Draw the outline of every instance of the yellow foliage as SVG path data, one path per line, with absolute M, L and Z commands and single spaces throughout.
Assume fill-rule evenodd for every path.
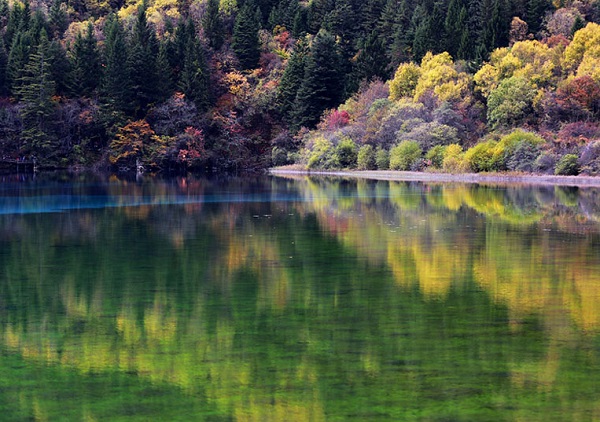
M 490 57 L 490 62 L 485 64 L 474 76 L 476 89 L 487 98 L 492 91 L 496 89 L 502 80 L 515 76 L 524 78 L 536 87 L 548 84 L 551 80 L 556 70 L 560 49 L 552 49 L 547 45 L 535 40 L 527 40 L 515 43 L 511 48 L 500 48 L 493 51 Z
M 389 100 L 398 100 L 404 97 L 413 97 L 421 72 L 421 70 L 419 66 L 413 63 L 403 63 L 397 69 L 394 77 L 389 84 L 390 91 Z
M 591 55 L 593 56 L 599 53 L 598 48 L 600 44 L 600 25 L 593 23 L 588 23 L 585 28 L 583 28 L 576 32 L 571 43 L 565 49 L 563 57 L 563 66 L 567 71 L 574 72 L 576 71 L 586 55 Z
M 417 102 L 427 91 L 433 91 L 440 101 L 447 101 L 465 99 L 469 94 L 469 89 L 470 77 L 466 73 L 457 71 L 450 55 L 446 52 L 434 56 L 429 51 L 422 60 L 421 69 L 421 74 L 415 89 L 414 98 Z

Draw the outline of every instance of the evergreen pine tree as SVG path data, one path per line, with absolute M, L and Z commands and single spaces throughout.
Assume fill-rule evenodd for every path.
M 49 10 L 49 16 L 48 18 L 49 22 L 50 34 L 53 39 L 60 38 L 68 26 L 68 17 L 66 11 L 66 5 L 60 0 L 54 0 Z
M 292 114 L 293 119 L 292 128 L 297 129 L 303 126 L 312 127 L 318 122 L 323 111 L 335 107 L 341 102 L 343 93 L 343 76 L 340 71 L 340 58 L 334 36 L 321 29 L 315 38 L 311 47 L 311 51 L 307 58 L 303 80 L 295 99 Z
M 541 28 L 541 27 L 545 13 L 551 8 L 551 3 L 547 0 L 528 0 L 527 5 L 526 18 L 525 20 L 531 32 L 535 35 Z
M 74 96 L 92 96 L 95 92 L 101 77 L 101 69 L 99 53 L 92 23 L 88 23 L 85 36 L 80 33 L 77 34 L 71 55 L 72 78 L 71 89 Z
M 224 38 L 224 24 L 219 11 L 219 0 L 208 0 L 207 8 L 202 21 L 202 25 L 210 47 L 215 50 L 219 50 L 223 44 Z
M 432 40 L 432 31 L 433 33 L 431 18 L 424 8 L 419 6 L 415 12 L 411 21 L 411 33 L 413 34 L 412 51 L 413 60 L 420 62 L 422 58 L 428 51 L 432 51 L 434 48 Z
M 206 110 L 209 105 L 209 78 L 208 67 L 203 49 L 196 36 L 193 22 L 190 18 L 188 21 L 182 37 L 182 65 L 178 83 L 178 87 L 188 98 L 194 102 L 199 110 Z
M 64 49 L 58 40 L 53 40 L 49 46 L 49 54 L 52 59 L 50 66 L 51 79 L 56 83 L 56 93 L 59 95 L 66 95 L 70 88 L 70 83 L 69 76 L 71 72 L 70 62 Z
M 353 80 L 352 85 L 353 91 L 357 90 L 361 81 L 365 80 L 369 81 L 377 78 L 385 80 L 389 77 L 388 66 L 388 60 L 383 40 L 377 35 L 376 31 L 372 31 L 370 35 L 359 42 L 359 51 L 355 59 L 352 77 Z
M 51 150 L 52 144 L 51 122 L 55 107 L 53 99 L 55 92 L 55 84 L 51 77 L 50 66 L 52 59 L 49 54 L 49 42 L 44 30 L 40 38 L 40 43 L 30 56 L 22 77 L 22 81 L 18 93 L 23 104 L 21 112 L 24 129 L 21 137 L 25 143 L 25 149 L 30 153 L 46 158 Z
M 7 70 L 7 74 L 10 85 L 10 91 L 15 94 L 22 82 L 22 78 L 25 67 L 29 60 L 30 48 L 31 48 L 28 34 L 25 32 L 17 32 L 13 38 L 13 40 L 8 57 Z
M 449 4 L 444 24 L 445 40 L 445 47 L 452 57 L 456 57 L 461 41 L 462 34 L 467 24 L 463 12 L 465 10 L 465 2 L 462 0 L 451 0 Z
M 5 47 L 3 38 L 0 35 L 0 97 L 8 95 L 9 89 L 9 83 L 7 71 L 8 60 L 8 56 Z
M 150 105 L 159 99 L 159 93 L 155 90 L 159 83 L 159 75 L 157 67 L 158 42 L 154 31 L 147 21 L 146 15 L 147 5 L 145 0 L 138 9 L 133 31 L 127 64 L 129 68 L 131 84 L 132 102 L 133 109 L 136 116 L 141 118 L 145 113 Z
M 105 36 L 104 51 L 104 70 L 100 88 L 101 100 L 108 110 L 120 112 L 129 112 L 132 110 L 131 99 L 132 95 L 131 81 L 128 69 L 125 65 L 128 57 L 128 50 L 124 32 L 120 22 L 116 15 L 110 15 L 106 23 L 104 31 Z
M 277 100 L 281 111 L 284 116 L 289 119 L 291 117 L 291 113 L 295 98 L 302 83 L 304 76 L 306 61 L 309 50 L 308 45 L 304 37 L 297 41 L 291 54 L 284 72 L 280 80 L 278 87 Z
M 259 26 L 257 19 L 257 12 L 258 10 L 252 1 L 247 1 L 241 9 L 236 17 L 234 26 L 233 35 L 232 47 L 240 63 L 241 68 L 245 70 L 257 68 L 260 56 L 260 50 L 258 34 Z
M 6 27 L 10 13 L 10 10 L 9 5 L 7 0 L 0 0 L 0 33 L 4 33 L 3 32 L 2 30 Z

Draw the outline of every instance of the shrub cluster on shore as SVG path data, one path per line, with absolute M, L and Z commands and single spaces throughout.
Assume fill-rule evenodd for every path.
M 562 37 L 550 37 L 541 41 L 528 39 L 515 42 L 509 47 L 494 50 L 486 63 L 474 74 L 467 72 L 464 62 L 455 62 L 448 53 L 426 54 L 419 65 L 412 63 L 401 64 L 396 70 L 394 78 L 386 82 L 376 81 L 363 85 L 360 91 L 339 107 L 325 114 L 315 130 L 300 133 L 301 149 L 275 157 L 302 164 L 311 169 L 333 169 L 348 168 L 364 170 L 377 169 L 459 172 L 489 172 L 508 171 L 564 175 L 600 175 L 600 53 L 600 25 L 591 23 L 575 33 L 572 40 Z

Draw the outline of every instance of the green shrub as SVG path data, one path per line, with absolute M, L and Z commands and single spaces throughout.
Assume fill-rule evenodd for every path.
M 288 164 L 289 164 L 288 159 L 288 153 L 285 149 L 275 146 L 272 150 L 272 165 L 275 166 L 282 166 Z
M 318 168 L 334 168 L 339 167 L 338 158 L 330 141 L 321 137 L 315 140 L 312 147 L 308 152 L 307 167 L 311 169 Z
M 440 145 L 436 145 L 428 151 L 425 156 L 426 160 L 430 161 L 432 167 L 437 168 L 442 168 L 444 157 L 445 152 L 447 147 Z
M 555 170 L 555 175 L 579 175 L 580 169 L 578 162 L 578 156 L 574 154 L 567 154 L 560 158 L 560 159 L 556 165 Z
M 375 152 L 374 148 L 370 145 L 363 145 L 358 152 L 357 162 L 357 166 L 359 170 L 372 170 L 376 168 L 376 161 Z
M 337 160 L 342 168 L 355 167 L 357 160 L 357 147 L 353 140 L 348 137 L 343 137 L 339 142 L 335 149 L 335 155 L 337 155 Z
M 466 151 L 465 155 L 465 159 L 471 169 L 476 172 L 487 172 L 496 170 L 496 160 L 499 155 L 497 152 L 497 142 L 492 140 L 478 144 Z
M 443 171 L 451 173 L 455 173 L 466 172 L 470 171 L 468 164 L 465 159 L 465 154 L 464 154 L 461 146 L 457 144 L 452 144 L 445 147 L 443 159 L 442 163 L 442 167 Z
M 375 155 L 376 167 L 380 170 L 388 170 L 389 168 L 389 154 L 387 150 L 383 148 L 379 147 L 376 150 Z
M 494 164 L 497 170 L 512 170 L 531 171 L 534 162 L 541 150 L 541 146 L 545 143 L 544 139 L 534 133 L 525 131 L 521 129 L 517 129 L 509 134 L 501 138 L 496 147 L 494 159 Z M 513 157 L 516 153 L 518 149 L 519 152 L 518 157 Z
M 418 143 L 414 141 L 406 140 L 391 149 L 390 154 L 390 169 L 395 170 L 410 170 L 412 166 L 422 155 L 422 151 Z

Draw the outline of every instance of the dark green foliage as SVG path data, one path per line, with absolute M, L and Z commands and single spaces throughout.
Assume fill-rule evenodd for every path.
M 105 36 L 103 64 L 104 62 L 104 70 L 100 90 L 102 103 L 106 105 L 111 112 L 123 112 L 131 110 L 131 82 L 128 70 L 124 65 L 127 61 L 128 53 L 124 31 L 116 15 L 111 15 L 106 23 L 104 32 Z
M 250 69 L 257 68 L 260 55 L 260 48 L 258 36 L 258 31 L 260 28 L 258 17 L 259 10 L 252 1 L 247 1 L 240 10 L 236 18 L 233 33 L 232 47 L 240 63 L 241 68 L 245 70 Z
M 368 37 L 363 39 L 359 42 L 357 55 L 355 57 L 352 78 L 353 84 L 351 92 L 356 91 L 361 81 L 370 81 L 376 78 L 383 80 L 387 80 L 389 76 L 389 72 L 388 59 L 386 53 L 385 46 L 381 37 L 373 30 Z
M 571 35 L 572 35 L 579 30 L 585 27 L 586 23 L 579 14 L 577 14 L 575 20 L 571 29 Z
M 58 40 L 54 40 L 50 43 L 49 50 L 49 54 L 52 59 L 50 66 L 51 79 L 55 81 L 56 85 L 56 93 L 59 95 L 66 95 L 70 88 L 69 85 L 69 76 L 71 73 L 71 67 L 70 62 L 65 51 Z
M 199 110 L 206 110 L 210 102 L 209 87 L 209 79 L 208 68 L 202 47 L 195 37 L 188 39 L 183 65 L 179 79 L 178 88 L 191 100 L 195 103 Z M 193 25 L 191 20 L 189 24 Z
M 541 25 L 546 11 L 552 7 L 550 1 L 546 0 L 528 0 L 527 5 L 526 17 L 525 21 L 526 21 L 531 32 L 535 34 L 541 29 Z
M 343 76 L 340 71 L 340 58 L 334 36 L 325 31 L 320 31 L 315 38 L 311 47 L 311 51 L 306 60 L 304 78 L 295 99 L 292 114 L 294 121 L 294 127 L 299 128 L 303 126 L 312 127 L 318 122 L 323 111 L 334 107 L 342 101 L 343 81 Z
M 14 37 L 8 58 L 7 67 L 7 74 L 10 87 L 10 91 L 16 93 L 22 81 L 22 78 L 26 64 L 28 63 L 30 50 L 30 39 L 27 33 L 23 32 L 18 32 Z
M 203 17 L 202 24 L 206 37 L 207 37 L 209 46 L 215 50 L 221 49 L 224 39 L 224 24 L 219 11 L 219 0 L 208 0 L 206 12 Z
M 424 8 L 418 7 L 419 10 L 414 13 L 411 25 L 411 31 L 413 35 L 412 46 L 412 54 L 415 61 L 419 62 L 428 51 L 432 51 L 434 47 L 432 21 L 430 16 Z
M 285 118 L 289 118 L 292 110 L 295 99 L 304 77 L 305 68 L 307 57 L 309 50 L 308 45 L 305 39 L 299 39 L 296 44 L 280 81 L 278 88 L 278 102 L 281 111 Z
M 22 138 L 25 144 L 24 150 L 31 154 L 35 154 L 41 157 L 46 157 L 50 155 L 52 143 L 51 128 L 51 118 L 55 109 L 53 98 L 55 91 L 55 82 L 51 79 L 50 66 L 52 59 L 49 54 L 49 43 L 45 32 L 43 32 L 39 44 L 30 56 L 23 73 L 22 80 L 18 93 L 24 106 L 21 112 L 24 127 Z
M 71 88 L 73 96 L 91 96 L 96 92 L 101 76 L 100 58 L 93 27 L 89 22 L 84 36 L 78 32 L 71 53 L 71 59 L 72 77 Z
M 9 90 L 9 83 L 7 71 L 8 60 L 8 56 L 5 47 L 4 42 L 2 37 L 0 37 L 0 97 L 8 94 Z
M 48 19 L 49 20 L 48 24 L 51 37 L 55 39 L 61 37 L 64 32 L 67 28 L 69 23 L 68 18 L 66 11 L 66 4 L 59 0 L 54 0 L 51 7 L 50 7 Z
M 578 161 L 578 156 L 574 154 L 567 154 L 560 158 L 560 159 L 556 165 L 554 174 L 559 175 L 578 175 L 580 172 L 580 167 Z
M 127 64 L 129 68 L 131 84 L 132 102 L 132 106 L 134 113 L 137 117 L 143 116 L 150 105 L 161 99 L 164 93 L 157 91 L 157 86 L 160 86 L 159 78 L 165 75 L 163 71 L 159 72 L 157 65 L 157 58 L 159 46 L 154 30 L 147 21 L 146 16 L 146 3 L 143 3 L 138 10 L 131 41 Z

